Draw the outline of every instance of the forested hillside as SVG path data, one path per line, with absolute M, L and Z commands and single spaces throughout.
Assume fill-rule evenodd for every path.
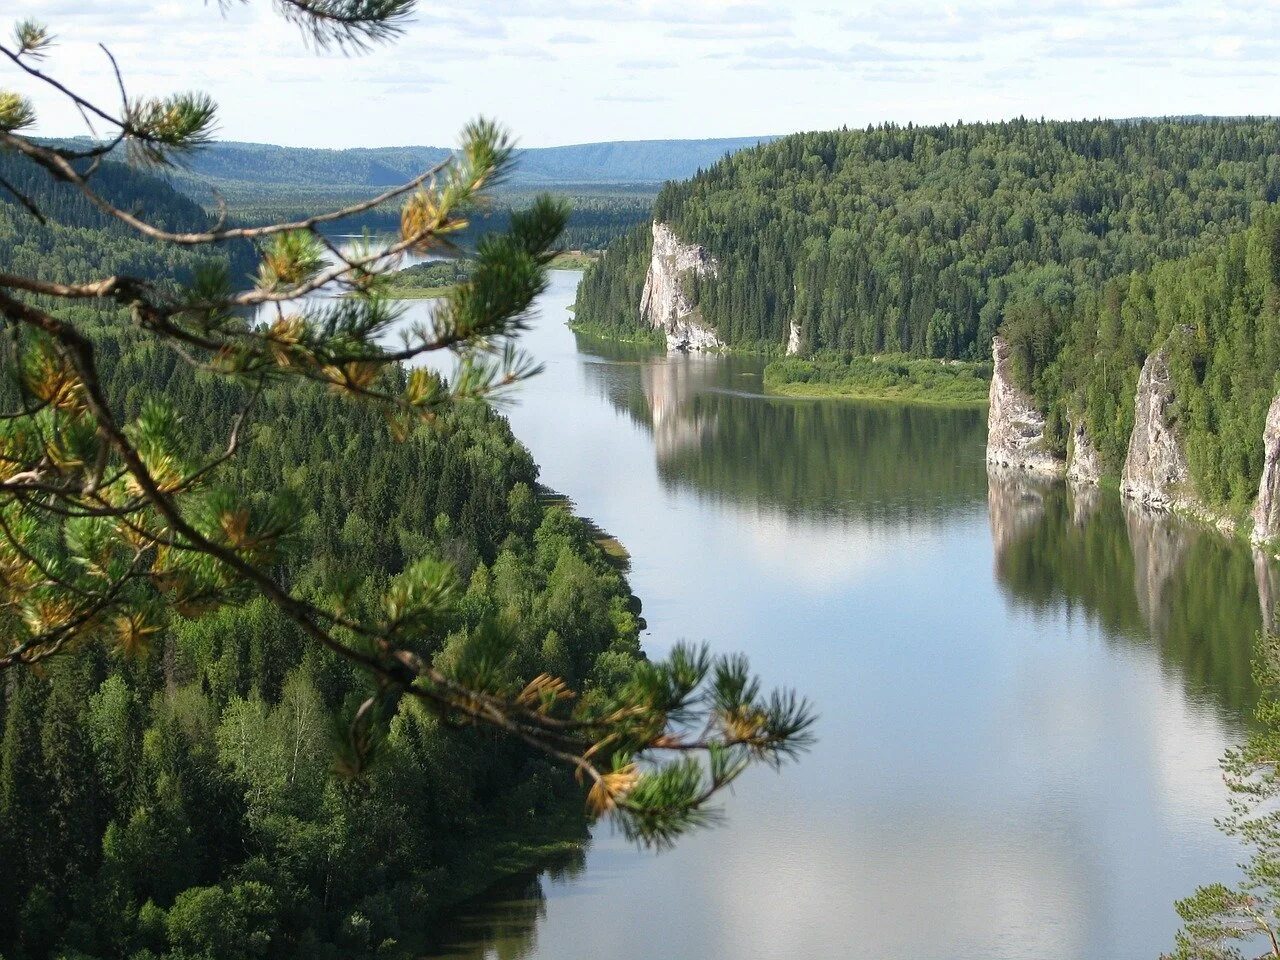
M 7 189 L 0 189 L 0 269 L 58 282 L 80 281 L 95 273 L 104 276 L 119 272 L 186 279 L 199 261 L 212 255 L 207 251 L 197 254 L 177 246 L 160 247 L 142 240 L 136 232 L 94 207 L 79 190 L 53 181 L 45 172 L 14 152 L 0 152 L 0 178 L 31 201 L 48 223 L 43 224 Z M 126 208 L 145 207 L 151 222 L 162 229 L 207 229 L 213 219 L 200 205 L 173 190 L 169 184 L 119 163 L 104 163 L 93 178 L 103 198 Z M 250 247 L 232 245 L 211 256 L 227 259 L 234 278 L 241 281 L 256 265 Z
M 702 316 L 728 344 L 782 346 L 793 321 L 799 325 L 802 351 L 903 352 L 915 356 L 985 359 L 1000 324 L 1027 311 L 1069 309 L 1079 291 L 1166 259 L 1180 257 L 1247 226 L 1257 208 L 1280 197 L 1280 122 L 1248 119 L 1197 121 L 1030 121 L 930 127 L 895 126 L 794 135 L 733 155 L 688 181 L 666 185 L 655 202 L 655 219 L 671 224 L 682 240 L 704 246 L 720 263 L 718 278 L 692 282 Z M 648 225 L 611 245 L 608 256 L 586 275 L 578 297 L 577 317 L 597 328 L 634 328 L 648 255 Z
M 582 794 L 566 772 L 517 745 L 472 728 L 453 728 L 415 703 L 401 706 L 363 778 L 332 777 L 352 760 L 344 740 L 351 711 L 372 692 L 368 674 L 305 640 L 275 606 L 257 598 L 194 621 L 177 613 L 157 631 L 139 631 L 119 648 L 89 647 L 35 671 L 9 672 L 0 688 L 0 950 L 8 960 L 55 957 L 215 958 L 395 956 L 411 949 L 441 908 L 531 859 L 535 851 L 583 837 Z M 305 595 L 339 597 L 352 612 L 371 607 L 409 562 L 450 565 L 461 583 L 434 645 L 420 654 L 516 686 L 547 670 L 590 695 L 628 678 L 639 654 L 637 611 L 625 580 L 578 519 L 540 502 L 534 463 L 500 417 L 481 406 L 461 407 L 396 443 L 378 410 L 350 403 L 317 386 L 293 380 L 274 385 L 259 399 L 248 444 L 222 477 L 256 507 L 268 493 L 293 504 L 301 532 L 277 571 L 283 583 Z M 138 416 L 142 397 L 162 392 L 178 410 L 197 411 L 183 425 L 192 442 L 212 453 L 226 445 L 223 428 L 244 404 L 243 387 L 204 373 L 134 332 L 114 313 L 83 310 L 75 318 L 95 342 L 111 401 L 122 417 Z M 0 202 L 0 269 L 27 269 L 46 278 L 94 276 L 123 266 L 146 273 L 189 269 L 187 254 L 157 259 L 63 195 L 23 182 L 56 225 L 44 229 L 14 203 Z M 158 180 L 108 165 L 99 180 L 174 226 L 200 226 L 206 214 Z M 2 409 L 13 409 L 15 386 L 8 373 L 0 382 Z M 6 179 L 24 175 L 6 160 Z
M 1267 409 L 1276 394 L 1280 352 L 1280 208 L 1261 208 L 1252 225 L 1187 258 L 1161 262 L 1150 270 L 1119 277 L 1076 298 L 1074 303 L 1033 302 L 1007 317 L 1003 331 L 1012 346 L 1016 375 L 1030 387 L 1039 405 L 1048 412 L 1046 438 L 1060 453 L 1066 450 L 1067 423 L 1082 420 L 1108 474 L 1119 475 L 1134 422 L 1134 397 L 1144 358 L 1167 341 L 1177 405 L 1173 416 L 1199 496 L 1212 505 L 1241 516 L 1256 497 L 1264 462 L 1263 435 Z

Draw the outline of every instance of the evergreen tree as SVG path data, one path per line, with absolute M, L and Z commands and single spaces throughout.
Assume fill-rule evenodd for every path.
M 105 141 L 52 144 L 28 136 L 34 111 L 22 97 L 0 91 L 1 229 L 18 224 L 0 270 L 0 666 L 4 711 L 0 747 L 0 891 L 14 908 L 0 915 L 0 953 L 23 960 L 82 953 L 104 956 L 360 956 L 410 943 L 498 857 L 499 839 L 543 840 L 582 828 L 580 781 L 592 816 L 612 816 L 636 840 L 661 846 L 713 815 L 713 799 L 751 763 L 778 764 L 806 744 L 810 713 L 794 696 L 761 692 L 741 661 L 682 646 L 661 663 L 642 657 L 636 608 L 625 579 L 578 521 L 536 495 L 537 467 L 485 401 L 536 369 L 515 347 L 528 309 L 541 290 L 566 212 L 545 197 L 511 217 L 507 231 L 482 238 L 470 274 L 400 346 L 387 337 L 403 320 L 386 278 L 402 252 L 447 249 L 511 159 L 509 139 L 488 121 L 467 126 L 459 153 L 370 203 L 263 227 L 217 222 L 141 168 L 165 165 L 207 143 L 215 109 L 203 95 L 125 99 L 113 110 L 54 85 L 111 132 Z M 394 35 L 413 4 L 407 0 L 292 0 L 277 5 L 321 46 L 363 47 Z M 387 247 L 336 248 L 322 229 L 390 201 L 401 202 L 400 236 Z M 0 53 L 40 83 L 53 41 L 42 25 L 23 21 Z M 462 358 L 450 380 L 409 362 L 444 349 Z

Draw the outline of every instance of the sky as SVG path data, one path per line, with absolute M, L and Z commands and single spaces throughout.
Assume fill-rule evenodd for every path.
M 1021 116 L 1061 118 L 1204 114 L 1280 114 L 1280 0 L 906 0 L 895 2 L 812 0 L 421 0 L 402 38 L 356 57 L 316 51 L 275 12 L 271 0 L 211 0 L 21 0 L 21 14 L 44 21 L 59 39 L 44 68 L 74 89 L 112 105 L 119 97 L 101 43 L 119 60 L 130 96 L 200 89 L 219 102 L 219 138 L 317 147 L 451 145 L 463 123 L 479 114 L 499 119 L 525 147 L 616 140 L 766 135 L 885 122 L 922 123 L 987 120 Z M 87 131 L 67 102 L 7 64 L 0 66 L 0 87 L 31 95 L 41 121 L 34 133 L 58 137 Z

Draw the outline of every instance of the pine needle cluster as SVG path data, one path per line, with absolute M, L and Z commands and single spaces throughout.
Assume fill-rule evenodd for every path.
M 395 437 L 426 429 L 453 404 L 492 400 L 539 369 L 517 344 L 535 299 L 542 293 L 568 212 L 548 196 L 512 216 L 509 230 L 480 240 L 469 276 L 451 289 L 426 322 L 409 323 L 386 280 L 405 254 L 455 254 L 454 239 L 513 164 L 513 141 L 499 125 L 483 119 L 466 126 L 451 158 L 373 199 L 295 222 L 250 226 L 219 222 L 202 231 L 174 231 L 112 201 L 94 182 L 103 160 L 122 155 L 135 164 L 167 167 L 209 143 L 216 129 L 217 106 L 201 92 L 133 99 L 123 89 L 115 109 L 91 101 L 46 73 L 43 64 L 56 40 L 42 24 L 24 20 L 0 50 L 26 77 L 50 87 L 111 134 L 88 148 L 61 148 L 23 134 L 38 119 L 28 98 L 0 90 L 0 147 L 20 155 L 124 228 L 158 246 L 200 249 L 251 243 L 259 266 L 246 285 L 221 262 L 199 268 L 189 279 L 114 274 L 61 283 L 0 271 L 0 360 L 10 378 L 12 408 L 0 411 L 0 670 L 30 668 L 104 644 L 126 658 L 145 658 L 171 618 L 197 618 L 252 597 L 266 598 L 312 642 L 368 670 L 375 692 L 337 723 L 338 772 L 358 781 L 375 760 L 388 724 L 408 698 L 450 722 L 491 727 L 571 767 L 585 785 L 591 813 L 614 818 L 629 837 L 661 847 L 716 817 L 711 801 L 753 764 L 777 766 L 808 745 L 813 715 L 792 694 L 764 693 L 743 660 L 680 646 L 663 662 L 646 663 L 617 691 L 582 697 L 550 674 L 513 689 L 502 626 L 475 631 L 447 657 L 427 656 L 461 590 L 452 567 L 428 556 L 407 564 L 373 608 L 354 610 L 342 588 L 304 597 L 286 587 L 275 573 L 291 547 L 298 511 L 286 493 L 236 491 L 220 483 L 220 468 L 248 443 L 255 403 L 271 383 L 308 381 L 381 411 Z M 81 302 L 119 309 L 136 335 L 177 354 L 204 374 L 237 382 L 247 398 L 216 454 L 195 445 L 185 424 L 200 411 L 176 408 L 163 394 L 147 397 L 132 417 L 113 406 L 102 386 L 96 337 L 65 308 Z M 276 8 L 317 46 L 354 50 L 397 36 L 412 12 L 412 0 L 276 0 Z M 327 224 L 393 201 L 401 204 L 399 237 L 340 247 L 324 233 Z M 458 356 L 458 371 L 449 380 L 414 362 L 442 350 Z M 43 223 L 38 199 L 0 181 Z

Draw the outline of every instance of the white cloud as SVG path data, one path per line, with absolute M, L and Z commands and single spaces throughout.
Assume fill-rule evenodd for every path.
M 47 66 L 77 88 L 113 99 L 114 78 L 96 43 L 105 41 L 121 62 L 131 93 L 161 93 L 198 86 L 221 103 L 222 134 L 233 139 L 340 146 L 419 142 L 452 143 L 462 123 L 479 113 L 502 119 L 529 145 L 600 140 L 733 135 L 861 125 L 887 120 L 929 122 L 1028 115 L 1060 117 L 1205 113 L 1260 114 L 1276 112 L 1265 82 L 1280 73 L 1280 4 L 1233 0 L 913 0 L 892 4 L 877 0 L 797 0 L 784 4 L 737 0 L 426 0 L 400 41 L 364 56 L 317 55 L 266 0 L 231 5 L 223 15 L 214 4 L 153 0 L 26 0 L 21 13 L 48 21 L 61 40 Z M 35 96 L 45 134 L 81 133 L 82 123 L 69 104 L 11 68 L 0 84 Z

